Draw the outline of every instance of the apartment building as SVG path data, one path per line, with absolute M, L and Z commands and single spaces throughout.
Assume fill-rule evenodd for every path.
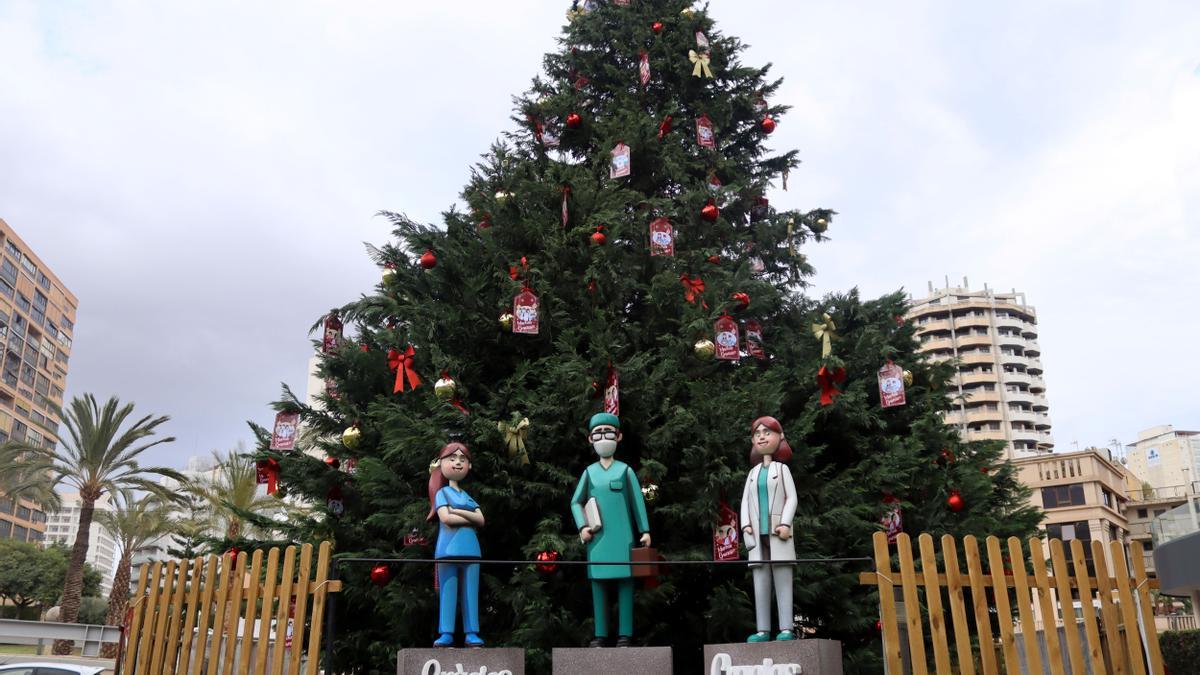
M 78 300 L 40 258 L 13 230 L 4 220 L 0 219 L 0 442 L 14 440 L 51 448 L 58 442 L 59 421 L 49 404 L 62 405 L 69 364 Z M 25 500 L 12 500 L 0 495 L 0 537 L 36 542 L 43 540 L 47 516 L 39 505 Z
M 118 545 L 112 533 L 99 522 L 99 513 L 112 511 L 113 507 L 110 496 L 106 494 L 95 503 L 93 519 L 89 529 L 89 545 L 86 562 L 102 574 L 101 587 L 102 597 L 108 598 L 114 578 L 115 564 L 118 557 Z M 45 541 L 50 544 L 63 544 L 69 548 L 73 547 L 79 530 L 81 501 L 78 493 L 62 494 L 62 508 L 49 514 L 46 526 Z
M 1153 490 L 1174 490 L 1179 486 L 1185 486 L 1194 493 L 1193 484 L 1200 482 L 1200 432 L 1176 430 L 1170 425 L 1159 425 L 1139 432 L 1136 442 L 1126 447 L 1129 468 Z
M 912 300 L 907 317 L 916 327 L 921 351 L 936 361 L 956 360 L 959 365 L 953 382 L 954 408 L 946 415 L 946 422 L 957 426 L 966 440 L 996 440 L 1005 442 L 1009 459 L 1051 452 L 1054 446 L 1039 344 L 1036 310 L 1026 302 L 1023 292 L 999 293 L 989 288 L 970 290 L 965 279 L 962 286 L 936 289 L 930 284 L 928 297 Z
M 1022 457 L 1012 461 L 1018 472 L 1018 481 L 1034 490 L 1029 501 L 1044 512 L 1042 527 L 1049 538 L 1057 538 L 1065 541 L 1080 540 L 1084 545 L 1085 556 L 1090 567 L 1092 560 L 1091 544 L 1098 541 L 1106 546 L 1112 541 L 1126 542 L 1129 532 L 1129 523 L 1122 509 L 1128 500 L 1126 470 L 1107 448 L 1089 448 L 1082 451 Z

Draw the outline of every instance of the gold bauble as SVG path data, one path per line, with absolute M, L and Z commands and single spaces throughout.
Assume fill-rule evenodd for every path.
M 645 503 L 652 503 L 656 501 L 659 495 L 659 485 L 651 483 L 641 488 Z
M 345 430 L 342 435 L 342 442 L 345 447 L 349 449 L 354 449 L 358 445 L 361 438 L 361 431 L 356 427 L 351 426 Z
M 506 331 L 511 331 L 514 320 L 514 316 L 509 312 L 504 312 L 499 318 L 499 323 L 502 329 Z
M 828 221 L 823 218 L 818 218 L 811 224 L 811 229 L 816 233 L 821 233 L 825 232 L 828 228 Z
M 912 386 L 913 380 L 913 373 L 909 370 L 903 370 L 903 381 L 906 387 Z
M 396 277 L 396 272 L 394 268 L 388 267 L 383 270 L 382 275 L 382 283 L 385 285 L 390 284 Z
M 442 377 L 434 385 L 434 391 L 437 398 L 443 401 L 448 401 L 454 398 L 457 386 L 455 381 L 448 377 Z
M 495 193 L 494 197 L 497 203 L 501 205 L 506 204 L 513 195 L 511 192 L 503 191 L 499 191 Z
M 694 352 L 697 357 L 703 360 L 711 360 L 715 355 L 715 345 L 711 340 L 705 339 L 701 339 L 694 344 Z
M 693 9 L 689 7 L 682 10 L 680 13 L 683 17 L 690 19 L 694 17 L 694 13 L 695 13 Z

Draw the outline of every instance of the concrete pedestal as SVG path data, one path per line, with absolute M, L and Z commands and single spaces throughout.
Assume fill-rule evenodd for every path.
M 843 675 L 841 645 L 838 641 L 818 639 L 793 640 L 750 644 L 743 643 L 704 645 L 705 675 Z
M 525 655 L 523 649 L 516 648 L 476 649 L 443 649 L 424 648 L 420 649 L 403 649 L 398 652 L 397 675 L 525 675 Z
M 649 647 L 641 648 L 630 647 L 626 648 L 556 648 L 552 649 L 553 675 L 671 675 L 673 668 L 672 651 L 670 647 Z

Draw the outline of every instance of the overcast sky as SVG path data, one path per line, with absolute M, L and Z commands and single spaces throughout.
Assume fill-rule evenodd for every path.
M 361 242 L 383 242 L 389 229 L 374 213 L 389 208 L 429 222 L 456 200 L 471 164 L 510 123 L 510 96 L 525 89 L 563 25 L 566 0 L 327 2 L 33 2 L 0 0 L 0 214 L 81 299 L 67 394 L 116 394 L 147 412 L 171 414 L 176 443 L 152 455 L 171 466 L 249 438 L 244 419 L 267 423 L 282 380 L 303 391 L 310 348 L 306 330 L 324 311 L 369 289 L 379 277 Z M 771 138 L 774 148 L 800 148 L 804 164 L 771 202 L 781 207 L 837 209 L 829 243 L 811 249 L 817 293 L 858 287 L 868 296 L 969 277 L 972 286 L 1022 290 L 1038 311 L 1047 391 L 1058 449 L 1132 441 L 1139 429 L 1158 424 L 1200 429 L 1195 381 L 1200 279 L 1200 2 L 1162 2 L 849 3 L 714 0 L 709 8 L 720 29 L 749 43 L 748 63 L 772 62 L 786 81 L 776 101 L 796 106 Z

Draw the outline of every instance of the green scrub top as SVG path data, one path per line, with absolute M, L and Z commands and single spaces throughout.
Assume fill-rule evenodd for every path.
M 771 534 L 770 521 L 770 504 L 767 483 L 769 468 L 764 465 L 759 473 L 757 484 L 760 520 L 759 525 L 759 531 L 760 535 Z
M 589 561 L 630 562 L 636 532 L 649 532 L 647 511 L 640 486 L 633 471 L 623 462 L 615 461 L 607 470 L 599 462 L 593 463 L 583 473 L 572 498 L 571 508 L 577 528 L 582 529 L 586 524 L 583 507 L 591 497 L 596 499 L 602 526 L 586 547 Z M 589 566 L 588 574 L 590 579 L 616 579 L 632 577 L 632 568 L 627 565 Z

